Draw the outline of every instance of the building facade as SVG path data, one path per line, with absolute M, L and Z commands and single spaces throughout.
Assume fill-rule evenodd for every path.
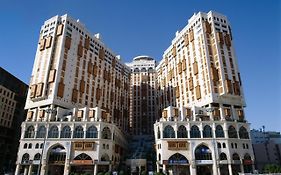
M 242 84 L 233 45 L 231 29 L 230 24 L 226 16 L 211 11 L 207 13 L 200 12 L 194 15 L 188 20 L 188 24 L 179 32 L 178 31 L 170 46 L 164 53 L 163 58 L 157 67 L 157 71 L 159 104 L 159 112 L 162 116 L 161 119 L 154 124 L 154 130 L 156 143 L 157 163 L 157 170 L 179 174 L 189 174 L 193 175 L 198 174 L 202 175 L 207 174 L 228 174 L 233 175 L 239 172 L 251 172 L 253 169 L 254 155 L 249 134 L 249 125 L 245 119 L 243 110 L 245 106 Z
M 156 119 L 157 113 L 157 91 L 156 86 L 157 88 L 156 73 L 156 61 L 152 58 L 148 56 L 139 56 L 134 58 L 132 62 L 125 64 L 131 69 L 130 84 L 130 128 L 133 135 L 153 135 L 153 125 Z
M 280 132 L 267 131 L 261 130 L 257 130 L 253 129 L 252 131 L 251 129 L 251 134 L 252 144 L 255 156 L 255 164 L 256 168 L 259 172 L 263 172 L 265 166 L 269 164 L 281 165 L 281 136 Z
M 37 131 L 42 125 L 46 125 L 46 133 L 52 132 L 52 126 L 59 134 L 64 125 L 68 125 L 73 133 L 78 125 L 84 129 L 80 132 L 85 132 L 88 127 L 93 124 L 98 130 L 102 130 L 103 126 L 109 127 L 112 134 L 116 130 L 115 126 L 124 132 L 128 131 L 129 123 L 128 113 L 129 109 L 129 85 L 130 81 L 129 77 L 130 69 L 121 62 L 121 58 L 104 45 L 99 34 L 92 36 L 81 22 L 73 19 L 67 15 L 62 16 L 56 16 L 46 21 L 41 29 L 34 63 L 25 107 L 28 111 L 26 120 L 22 126 L 22 133 Z M 72 138 L 65 138 L 63 142 L 59 143 L 58 139 L 61 135 L 56 135 L 55 139 L 50 140 L 48 135 L 39 138 L 35 135 L 31 143 L 29 135 L 23 134 L 20 141 L 17 164 L 17 169 L 16 174 L 22 173 L 31 174 L 36 171 L 40 171 L 42 175 L 53 172 L 57 169 L 51 166 L 55 163 L 51 158 L 50 153 L 57 149 L 61 152 L 65 152 L 64 171 L 61 167 L 57 170 L 62 174 L 68 174 L 71 158 L 76 155 L 74 150 L 76 142 Z M 71 115 L 75 117 L 61 121 L 60 117 L 67 115 L 67 110 L 71 110 L 75 108 L 86 108 L 84 107 L 93 108 L 98 107 L 106 111 L 106 116 L 110 116 L 105 125 L 104 121 L 95 123 L 88 119 L 82 111 L 75 111 Z M 80 152 L 83 156 L 92 159 L 92 166 L 105 160 L 113 165 L 115 159 L 119 160 L 119 157 L 108 155 L 110 159 L 103 159 L 98 145 L 92 152 L 98 151 L 98 153 L 91 153 Z M 113 142 L 109 142 L 109 150 L 113 150 L 112 146 L 117 147 Z M 33 161 L 37 162 L 37 167 L 31 165 Z M 43 142 L 43 147 L 36 148 L 37 142 L 40 146 Z M 42 153 L 41 154 L 33 157 L 34 152 Z M 103 169 L 96 169 L 95 173 L 99 171 L 106 171 Z M 119 135 L 119 139 L 123 139 L 124 135 Z M 59 159 L 58 164 L 64 164 Z M 24 147 L 27 142 L 28 148 Z M 32 126 L 31 131 L 27 130 Z M 38 158 L 41 162 L 38 164 Z M 97 154 L 98 157 L 92 155 Z
M 0 163 L 0 173 L 9 172 L 15 169 L 14 165 L 16 161 L 16 157 L 18 149 L 18 141 L 20 137 L 20 128 L 21 124 L 24 120 L 26 115 L 24 110 L 24 106 L 26 98 L 28 86 L 23 82 L 12 75 L 1 67 L 0 68 L 0 158 L 1 156 Z

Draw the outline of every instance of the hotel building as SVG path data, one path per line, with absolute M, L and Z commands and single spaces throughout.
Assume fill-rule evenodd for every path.
M 150 56 L 136 56 L 131 63 L 123 64 L 120 58 L 104 45 L 99 34 L 92 36 L 82 23 L 67 16 L 56 16 L 46 21 L 41 29 L 25 108 L 28 110 L 27 119 L 22 125 L 22 132 L 18 155 L 16 175 L 22 173 L 28 175 L 38 171 L 42 175 L 48 174 L 93 173 L 118 170 L 122 165 L 126 154 L 130 154 L 128 164 L 137 163 L 136 159 L 145 164 L 144 152 L 142 139 L 149 140 L 154 131 L 157 170 L 176 174 L 201 175 L 207 174 L 220 175 L 226 174 L 233 175 L 243 172 L 252 172 L 254 159 L 249 133 L 249 125 L 245 119 L 243 110 L 245 105 L 241 79 L 234 50 L 230 24 L 225 16 L 211 11 L 207 13 L 200 12 L 194 15 L 188 20 L 188 24 L 174 38 L 171 45 L 164 53 L 163 58 L 158 65 Z M 130 145 L 135 145 L 134 151 L 129 151 L 125 132 L 134 136 Z
M 161 119 L 154 124 L 155 142 L 157 158 L 157 171 L 163 171 L 178 174 L 197 175 L 211 174 L 215 175 L 222 174 L 236 175 L 239 172 L 250 172 L 253 168 L 254 156 L 251 143 L 249 136 L 249 123 L 245 120 L 244 111 L 245 104 L 241 80 L 233 44 L 233 38 L 230 24 L 226 16 L 211 11 L 207 13 L 200 12 L 192 16 L 185 27 L 177 33 L 171 44 L 164 53 L 163 58 L 157 67 L 159 109 L 162 114 Z
M 34 63 L 25 107 L 28 111 L 26 120 L 22 125 L 22 132 L 18 154 L 16 174 L 24 173 L 24 175 L 40 172 L 41 175 L 48 174 L 62 174 L 67 175 L 71 172 L 95 172 L 113 170 L 118 166 L 122 159 L 121 155 L 127 146 L 124 133 L 128 131 L 129 123 L 129 85 L 130 81 L 129 76 L 130 70 L 126 65 L 122 64 L 120 56 L 115 54 L 102 42 L 99 34 L 92 36 L 85 27 L 79 20 L 74 20 L 67 15 L 62 16 L 56 16 L 46 21 L 41 29 Z

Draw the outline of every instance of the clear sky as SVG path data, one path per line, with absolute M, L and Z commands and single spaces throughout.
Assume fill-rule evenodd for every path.
M 46 19 L 56 15 L 62 15 L 67 13 L 76 19 L 80 19 L 93 34 L 100 33 L 105 44 L 112 49 L 115 53 L 120 54 L 124 61 L 127 62 L 137 55 L 148 55 L 160 60 L 164 51 L 170 44 L 175 35 L 175 32 L 182 29 L 187 24 L 187 20 L 192 16 L 194 12 L 202 11 L 206 12 L 213 10 L 226 15 L 231 23 L 233 32 L 235 49 L 242 78 L 244 91 L 247 105 L 246 112 L 246 116 L 251 124 L 251 128 L 259 129 L 262 125 L 266 126 L 265 130 L 272 130 L 281 131 L 281 23 L 281 1 L 269 0 L 258 0 L 253 1 L 247 0 L 229 0 L 225 1 L 217 0 L 140 0 L 102 0 L 98 1 L 94 0 L 89 1 L 83 0 L 58 0 L 36 1 L 29 0 L 25 1 L 1 0 L 0 5 L 0 14 L 1 18 L 0 25 L 0 66 L 4 68 L 25 82 L 28 83 L 33 65 L 39 34 L 40 27 Z

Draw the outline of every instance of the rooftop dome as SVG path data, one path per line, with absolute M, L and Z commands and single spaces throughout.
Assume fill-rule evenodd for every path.
M 154 59 L 150 57 L 145 55 L 140 55 L 142 56 L 138 56 L 132 59 L 135 61 L 144 60 L 154 60 Z

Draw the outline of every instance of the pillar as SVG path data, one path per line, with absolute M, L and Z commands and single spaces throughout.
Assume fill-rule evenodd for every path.
M 232 165 L 230 164 L 228 164 L 229 175 L 233 175 L 232 172 Z
M 33 164 L 30 164 L 29 167 L 28 175 L 32 175 Z
M 43 164 L 42 162 L 40 173 L 40 175 L 45 175 L 47 171 L 47 166 L 45 160 Z
M 166 174 L 166 166 L 167 165 L 163 164 L 163 173 Z
M 195 163 L 192 163 L 190 166 L 190 175 L 196 175 L 197 171 L 196 173 L 196 167 Z
M 241 173 L 244 173 L 244 168 L 243 164 L 240 164 Z
M 112 164 L 109 164 L 109 170 L 111 173 L 112 169 Z
M 94 164 L 94 175 L 97 175 L 98 165 L 96 164 Z
M 64 171 L 64 175 L 69 175 L 69 173 L 70 167 L 68 161 L 65 162 Z
M 17 164 L 16 166 L 15 175 L 19 175 L 20 169 L 20 164 Z
M 28 175 L 28 167 L 27 164 L 24 168 L 24 175 Z
M 159 172 L 160 168 L 160 167 L 159 163 L 156 163 L 156 169 L 157 167 L 156 171 Z
M 214 162 L 213 165 L 213 175 L 219 175 L 218 172 L 218 166 L 217 161 L 212 161 Z

